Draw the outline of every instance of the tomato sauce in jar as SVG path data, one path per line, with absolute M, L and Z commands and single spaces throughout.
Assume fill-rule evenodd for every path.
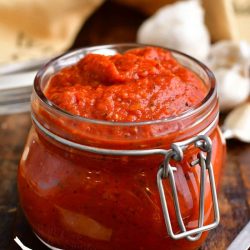
M 176 240 L 168 234 L 157 179 L 158 174 L 173 143 L 181 143 L 202 134 L 208 137 L 212 144 L 211 163 L 213 167 L 215 181 L 218 186 L 224 160 L 225 148 L 217 123 L 218 117 L 218 102 L 213 75 L 204 65 L 181 53 L 160 48 L 135 45 L 113 45 L 81 49 L 64 55 L 51 61 L 40 70 L 35 80 L 32 98 L 32 114 L 33 124 L 20 163 L 18 175 L 18 185 L 21 205 L 29 222 L 38 238 L 53 249 L 133 250 L 198 249 L 206 238 L 207 233 L 202 231 L 202 235 L 192 242 L 185 237 Z M 203 180 L 204 188 L 204 222 L 199 226 L 201 171 L 200 164 L 196 162 L 201 149 L 194 144 L 188 144 L 183 151 L 182 159 L 171 158 L 168 166 L 175 167 L 174 178 L 180 209 L 179 213 L 183 219 L 185 230 L 180 226 L 174 202 L 172 185 L 166 176 L 162 180 L 165 198 L 173 232 L 177 234 L 207 225 L 214 221 L 214 201 L 212 193 L 211 179 L 206 175 Z M 205 152 L 204 157 L 208 156 L 209 152 Z

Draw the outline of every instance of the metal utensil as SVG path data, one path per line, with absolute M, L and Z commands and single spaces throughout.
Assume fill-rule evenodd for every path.
M 0 91 L 10 91 L 13 89 L 21 88 L 25 87 L 32 86 L 33 82 L 34 79 L 37 72 L 38 71 L 30 71 L 32 72 L 19 73 L 8 75 L 0 75 Z
M 32 250 L 32 249 L 27 247 L 22 243 L 18 237 L 15 237 L 14 240 L 17 244 L 22 250 Z
M 22 112 L 28 111 L 30 107 L 30 94 L 31 96 L 33 82 L 38 68 L 39 68 L 48 60 L 36 60 L 6 65 L 0 66 L 0 115 L 7 114 Z
M 49 58 L 45 59 L 39 59 L 27 61 L 16 63 L 14 63 L 3 65 L 0 66 L 0 75 L 9 75 L 14 73 L 18 73 L 28 71 L 32 71 L 37 69 L 41 67 L 41 65 L 45 64 L 49 59 Z
M 250 220 L 248 223 L 240 232 L 227 249 L 228 250 L 246 250 L 250 249 Z
M 0 115 L 4 114 L 8 114 L 28 111 L 30 106 L 30 97 L 32 90 L 33 81 L 35 77 L 36 73 L 36 71 L 32 71 L 30 72 L 20 73 L 8 75 L 0 75 Z

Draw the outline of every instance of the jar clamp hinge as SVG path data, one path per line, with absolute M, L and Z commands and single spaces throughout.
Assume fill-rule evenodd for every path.
M 217 196 L 212 164 L 211 163 L 212 143 L 209 137 L 204 135 L 199 135 L 188 140 L 178 143 L 173 143 L 170 150 L 165 154 L 165 158 L 163 163 L 160 167 L 157 174 L 157 183 L 159 191 L 161 203 L 167 231 L 171 238 L 176 239 L 186 238 L 191 241 L 198 240 L 203 232 L 215 228 L 218 224 L 220 219 L 219 212 Z M 200 149 L 197 159 L 195 161 L 191 162 L 191 166 L 199 165 L 201 169 L 200 174 L 200 187 L 199 210 L 198 228 L 187 231 L 182 218 L 174 176 L 174 171 L 178 170 L 170 164 L 170 160 L 179 161 L 183 160 L 183 155 L 185 150 L 188 146 L 193 144 L 196 147 Z M 163 184 L 163 180 L 169 178 L 169 182 L 170 184 L 173 197 L 173 201 L 177 219 L 179 227 L 181 232 L 176 234 L 173 231 L 164 190 Z M 208 172 L 209 180 L 210 181 L 212 198 L 214 214 L 214 221 L 208 225 L 204 225 L 204 217 L 205 195 L 206 187 L 205 189 L 206 176 L 206 172 Z

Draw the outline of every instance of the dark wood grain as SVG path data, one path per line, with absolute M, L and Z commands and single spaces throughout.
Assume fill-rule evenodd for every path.
M 140 24 L 145 20 L 146 16 L 142 13 L 128 7 L 117 4 L 113 1 L 108 1 L 101 6 L 88 20 L 84 25 L 74 43 L 73 48 L 83 47 L 83 46 L 104 44 L 121 43 L 127 43 L 136 41 L 136 36 L 137 30 Z
M 250 145 L 249 145 L 232 140 L 227 143 L 227 158 L 224 169 L 224 172 L 221 185 L 221 189 L 219 193 L 219 201 L 221 217 L 221 222 L 218 228 L 211 232 L 203 248 L 207 250 L 214 249 L 222 250 L 226 248 L 244 226 L 250 219 L 249 185 L 250 177 L 249 173 L 250 165 Z
M 43 247 L 33 234 L 21 211 L 18 207 L 18 198 L 16 184 L 16 172 L 18 164 L 28 132 L 31 123 L 29 114 L 25 113 L 0 117 L 0 217 L 0 250 L 19 250 L 20 248 L 14 243 L 13 238 L 17 236 L 29 247 L 35 250 L 44 250 L 48 248 Z M 231 140 L 228 144 L 228 152 L 219 197 L 221 220 L 219 227 L 210 233 L 207 240 L 201 250 L 224 250 L 244 226 L 250 219 L 250 145 Z M 136 32 L 138 27 L 146 17 L 135 10 L 110 2 L 106 2 L 88 20 L 81 30 L 72 48 L 82 47 L 90 45 L 123 42 L 134 42 L 136 38 Z
M 9 243 L 12 239 L 13 235 L 13 226 L 15 222 L 18 201 L 17 200 L 16 175 L 18 165 L 27 135 L 30 125 L 30 115 L 26 113 L 27 114 L 23 114 L 4 116 L 0 117 L 0 219 L 0 249 L 4 250 L 8 249 Z

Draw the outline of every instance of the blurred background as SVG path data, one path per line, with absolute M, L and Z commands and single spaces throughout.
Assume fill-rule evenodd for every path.
M 81 47 L 102 44 L 136 42 L 144 43 L 177 49 L 198 59 L 210 67 L 217 78 L 221 110 L 223 114 L 221 123 L 229 117 L 226 128 L 233 132 L 227 136 L 239 139 L 228 141 L 228 156 L 220 194 L 221 225 L 212 232 L 202 249 L 225 249 L 250 219 L 250 145 L 250 111 L 249 97 L 250 87 L 250 0 L 186 0 L 182 1 L 166 0 L 69 0 L 0 0 L 0 156 L 0 249 L 19 249 L 13 239 L 17 234 L 24 243 L 36 250 L 44 249 L 36 240 L 24 219 L 22 213 L 18 207 L 18 198 L 16 184 L 16 170 L 31 123 L 29 111 L 30 96 L 32 89 L 33 80 L 38 69 L 45 63 L 52 58 L 73 49 Z
M 71 49 L 86 46 L 100 44 L 131 42 L 137 42 L 162 46 L 182 51 L 200 60 L 209 66 L 214 72 L 220 83 L 219 88 L 222 110 L 228 110 L 245 101 L 250 91 L 249 75 L 250 41 L 250 0 L 187 0 L 183 1 L 165 0 L 112 0 L 108 1 L 100 0 L 74 0 L 70 1 L 58 0 L 51 1 L 47 0 L 0 0 L 0 64 L 0 114 L 13 113 L 27 110 L 29 106 L 29 97 L 33 80 L 37 69 L 48 60 Z M 237 90 L 232 80 L 239 82 Z

